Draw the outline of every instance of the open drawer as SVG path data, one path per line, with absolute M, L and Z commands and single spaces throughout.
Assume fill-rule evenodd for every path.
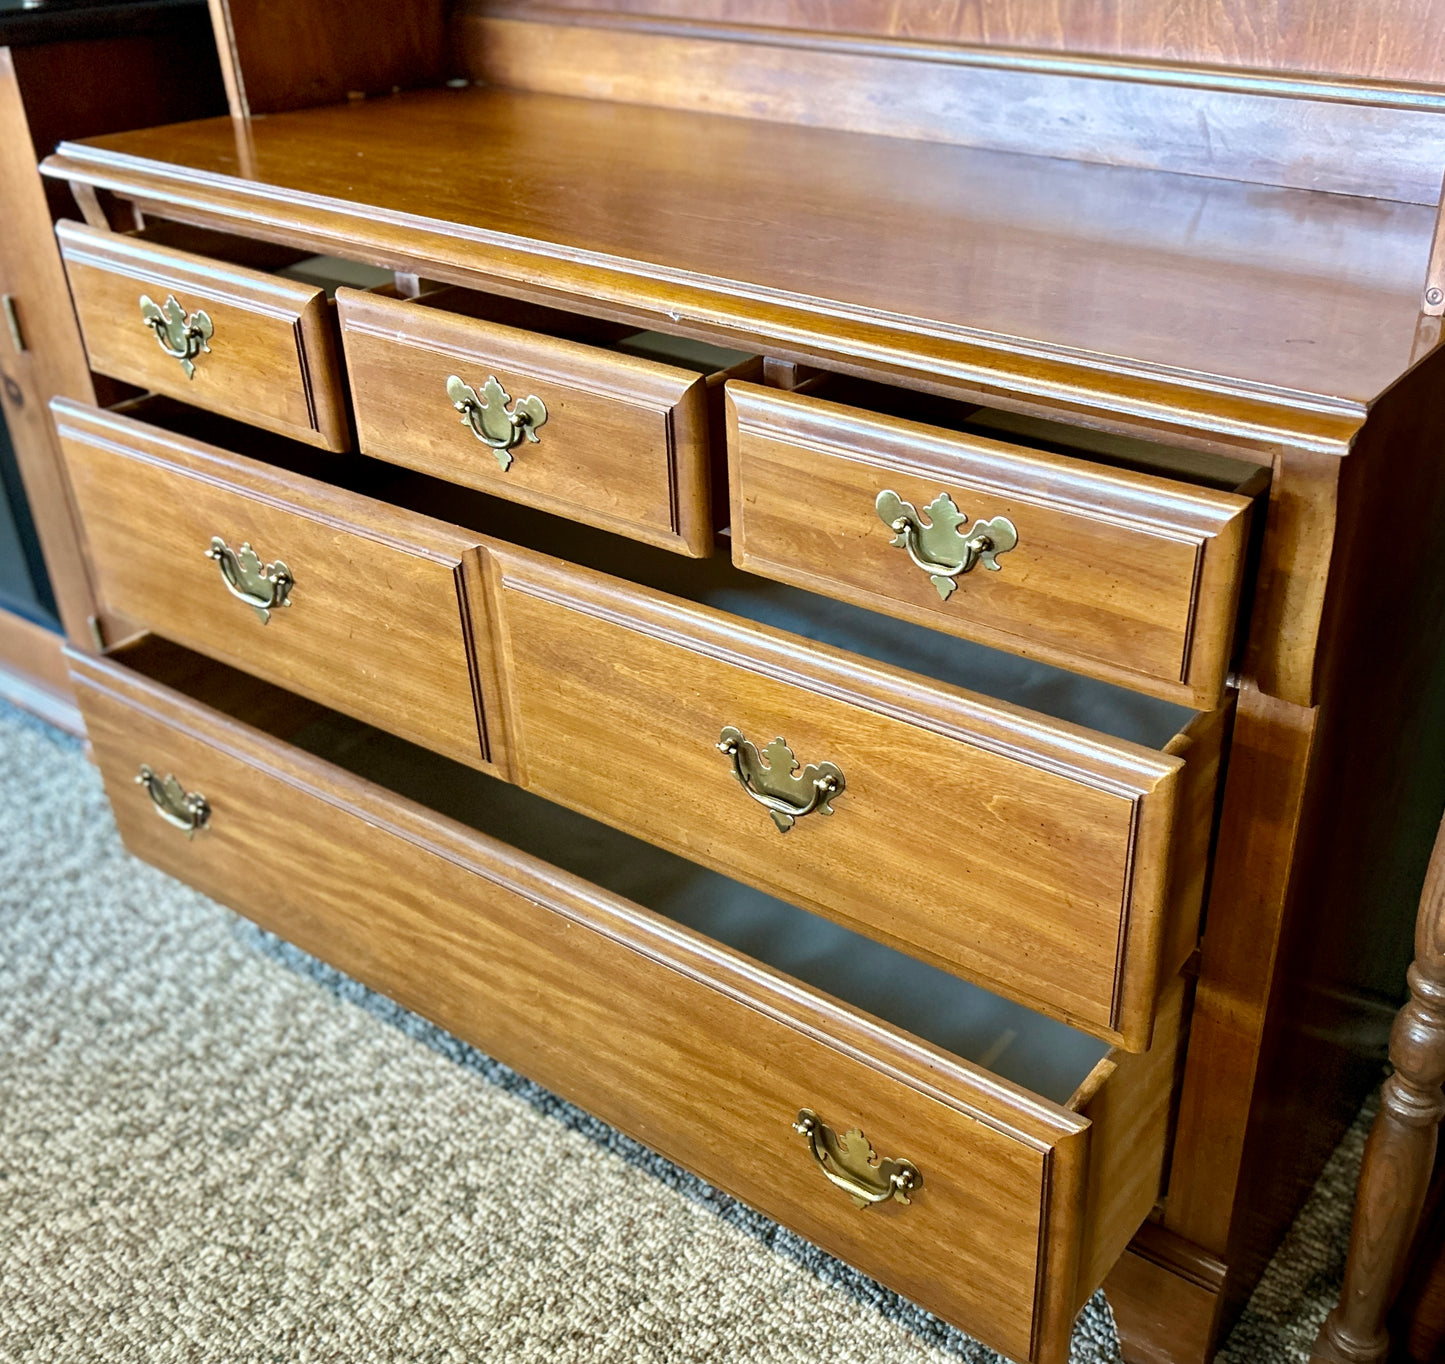
M 1135 1051 L 1148 1046 L 1159 990 L 1195 947 L 1226 710 L 1201 713 L 742 573 L 724 558 L 663 564 L 641 547 L 493 520 L 487 554 L 490 613 L 503 690 L 497 726 L 515 780 L 540 793 Z M 537 551 L 565 549 L 572 562 Z
M 326 284 L 286 274 L 306 253 L 158 224 L 147 233 L 121 234 L 63 220 L 56 229 L 90 365 L 97 372 L 288 436 L 328 451 L 348 451 L 351 437 Z M 334 262 L 352 279 L 390 276 L 345 262 Z M 171 239 L 199 239 L 208 255 L 166 244 Z
M 83 524 L 99 596 L 113 611 L 187 645 L 470 764 L 490 762 L 482 684 L 488 660 L 474 655 L 470 600 L 480 594 L 480 537 L 434 519 L 385 504 L 358 489 L 378 490 L 378 480 L 362 461 L 345 461 L 351 487 L 336 486 L 311 475 L 338 463 L 296 445 L 154 396 L 115 412 L 58 399 L 50 407 Z M 271 453 L 281 462 L 269 464 L 234 453 L 237 447 Z
M 697 558 L 713 552 L 714 430 L 720 466 L 723 380 L 759 373 L 761 361 L 744 353 L 462 289 L 439 289 L 412 300 L 342 289 L 337 302 L 362 453 Z
M 71 657 L 78 698 L 128 848 L 548 1086 L 1019 1361 L 1064 1364 L 1072 1320 L 1152 1207 L 1160 1187 L 1183 991 L 1169 988 L 1151 1052 L 1126 1056 L 805 914 L 509 787 L 153 639 L 106 659 Z M 445 801 L 441 813 L 406 797 Z M 859 1159 L 869 1143 L 882 1164 Z
M 905 619 L 1209 710 L 1220 703 L 1233 650 L 1255 500 L 1268 488 L 1268 471 L 1246 462 L 1145 443 L 828 375 L 795 394 L 744 383 L 727 384 L 733 556 L 739 567 Z

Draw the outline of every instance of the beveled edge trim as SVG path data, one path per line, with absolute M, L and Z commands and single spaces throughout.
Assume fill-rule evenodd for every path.
M 951 380 L 958 390 L 1019 405 L 1020 395 L 1069 413 L 1101 414 L 1124 424 L 1157 422 L 1188 443 L 1272 451 L 1280 445 L 1333 456 L 1346 455 L 1369 412 L 1370 404 L 1111 357 L 974 330 L 949 328 L 866 309 L 839 310 L 836 303 L 642 265 L 594 253 L 572 252 L 535 239 L 508 237 L 401 214 L 381 215 L 373 209 L 179 167 L 65 141 L 40 166 L 44 175 L 108 190 L 161 216 L 234 230 L 239 222 L 251 236 L 343 255 L 364 243 L 394 266 L 467 287 L 506 292 L 546 291 L 574 308 L 588 297 L 629 310 L 674 332 L 873 377 L 906 375 L 922 383 Z M 536 277 L 539 260 L 580 266 L 592 276 L 580 282 L 570 269 L 558 284 Z M 1089 384 L 1093 373 L 1129 376 L 1128 396 L 1100 392 Z M 820 329 L 811 316 L 829 311 L 850 323 L 846 349 L 837 335 Z M 667 308 L 637 289 L 636 279 L 669 284 Z M 411 241 L 400 250 L 384 233 L 387 226 L 400 226 Z M 481 259 L 456 252 L 458 240 L 484 248 Z M 766 322 L 737 303 L 758 303 L 772 312 Z M 1004 357 L 1032 362 L 1026 375 L 1008 366 Z M 1229 397 L 1233 411 L 1221 411 L 1220 395 Z
M 167 430 L 128 415 L 95 408 L 66 397 L 54 397 L 49 404 L 58 437 L 73 439 L 115 455 L 153 466 L 329 528 L 339 530 L 454 570 L 465 555 L 483 545 L 485 538 L 406 508 L 389 505 L 365 494 L 321 482 Z M 396 523 L 383 528 L 348 516 L 348 510 L 382 510 L 387 521 Z
M 158 722 L 465 871 L 554 912 L 787 1027 L 1035 1151 L 1046 1152 L 1057 1142 L 1089 1131 L 1091 1120 L 979 1065 L 948 1052 L 628 900 L 306 752 L 228 717 L 222 722 L 202 703 L 125 667 L 117 658 L 88 655 L 68 646 L 65 652 L 76 684 L 139 711 Z M 997 1112 L 941 1087 L 950 1078 L 1028 1125 L 1015 1125 Z
M 241 310 L 294 323 L 326 296 L 323 289 L 173 248 L 160 246 L 64 219 L 54 225 L 63 259 L 114 275 L 148 275 L 168 287 L 206 295 Z M 251 290 L 274 298 L 244 296 L 238 289 Z

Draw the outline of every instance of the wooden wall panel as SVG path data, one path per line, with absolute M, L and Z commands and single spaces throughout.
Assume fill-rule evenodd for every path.
M 550 5 L 528 0 L 511 0 L 504 8 L 513 13 L 553 10 L 622 12 L 707 22 L 728 22 L 839 33 L 1063 52 L 1264 70 L 1328 74 L 1370 80 L 1445 83 L 1445 0 L 1010 0 L 1010 4 L 989 0 L 552 0 Z

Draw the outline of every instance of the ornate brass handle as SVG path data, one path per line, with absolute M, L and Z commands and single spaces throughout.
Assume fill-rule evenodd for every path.
M 909 1194 L 923 1187 L 923 1178 L 916 1166 L 907 1159 L 879 1159 L 862 1131 L 855 1127 L 840 1136 L 810 1109 L 802 1108 L 793 1128 L 807 1139 L 812 1156 L 827 1179 L 850 1195 L 859 1209 L 893 1200 L 906 1205 L 910 1204 Z
M 843 772 L 830 761 L 801 767 L 783 737 L 776 737 L 762 753 L 733 726 L 722 728 L 717 748 L 731 759 L 734 775 L 749 797 L 768 810 L 780 832 L 788 832 L 797 820 L 816 811 L 830 816 L 833 812 L 830 802 L 846 788 Z
M 213 537 L 205 556 L 218 562 L 223 583 L 232 595 L 255 610 L 262 623 L 268 624 L 272 610 L 289 606 L 294 579 L 286 564 L 278 560 L 264 565 L 249 543 L 243 543 L 239 551 L 233 551 L 220 536 Z
M 199 309 L 188 316 L 174 295 L 169 295 L 162 307 L 143 294 L 139 300 L 141 317 L 152 330 L 161 349 L 180 363 L 188 379 L 194 379 L 196 357 L 202 352 L 210 353 L 209 341 L 214 333 L 213 324 L 207 313 Z
M 206 827 L 210 816 L 210 808 L 204 796 L 198 793 L 187 793 L 173 773 L 162 779 L 146 764 L 141 764 L 135 782 L 145 788 L 157 813 L 167 822 L 185 832 L 188 838 L 193 838 L 197 831 Z
M 960 529 L 968 520 L 946 492 L 940 493 L 926 509 L 929 519 L 926 524 L 916 509 L 890 489 L 879 492 L 874 506 L 879 517 L 895 534 L 891 544 L 906 551 L 911 561 L 928 574 L 943 601 L 947 601 L 957 587 L 956 579 L 980 564 L 991 571 L 999 571 L 998 557 L 1018 545 L 1018 533 L 1012 522 L 1003 516 L 978 521 L 966 532 Z
M 511 399 L 495 376 L 488 376 L 480 396 L 458 376 L 452 374 L 446 381 L 447 396 L 475 437 L 492 449 L 503 472 L 508 471 L 513 461 L 511 450 L 525 438 L 532 443 L 540 443 L 536 431 L 547 422 L 547 410 L 542 400 L 534 395 L 518 399 L 510 411 L 506 408 Z

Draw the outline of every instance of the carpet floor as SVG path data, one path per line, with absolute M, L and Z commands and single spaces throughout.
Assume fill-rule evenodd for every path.
M 135 859 L 121 848 L 98 779 L 77 743 L 0 703 L 0 1360 L 5 1364 L 190 1364 L 332 1364 L 621 1361 L 631 1364 L 793 1361 L 815 1364 L 993 1364 L 993 1353 L 535 1085 Z M 1298 1364 L 1337 1290 L 1367 1112 L 1338 1151 L 1220 1358 L 1232 1364 Z M 1079 1319 L 1074 1364 L 1118 1364 L 1114 1325 L 1101 1294 Z

